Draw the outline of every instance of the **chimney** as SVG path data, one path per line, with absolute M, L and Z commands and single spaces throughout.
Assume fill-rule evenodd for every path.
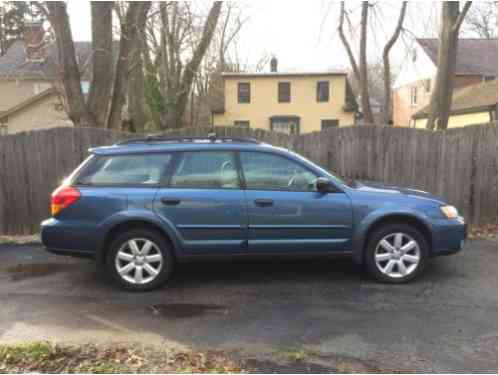
M 45 57 L 44 54 L 45 32 L 43 27 L 43 23 L 38 21 L 25 21 L 23 32 L 23 37 L 25 45 L 25 49 L 28 60 L 41 60 Z
M 277 72 L 278 70 L 278 61 L 276 57 L 274 56 L 273 56 L 270 61 L 270 68 L 271 72 Z

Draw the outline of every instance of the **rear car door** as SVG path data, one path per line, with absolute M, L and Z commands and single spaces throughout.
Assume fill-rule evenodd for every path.
M 284 251 L 309 253 L 313 252 L 346 251 L 351 249 L 352 223 L 352 207 L 350 199 L 345 193 L 340 192 L 323 194 L 315 190 L 317 174 L 301 164 L 282 155 L 273 153 L 254 151 L 240 152 L 240 160 L 246 187 L 246 195 L 249 219 L 248 232 L 248 246 L 250 252 L 280 252 Z
M 154 202 L 154 209 L 162 219 L 175 227 L 185 252 L 191 255 L 208 254 L 225 254 L 240 252 L 246 249 L 246 235 L 247 215 L 243 190 L 241 190 L 240 179 L 234 152 L 223 150 L 193 151 L 176 153 L 173 170 L 166 187 L 159 189 Z

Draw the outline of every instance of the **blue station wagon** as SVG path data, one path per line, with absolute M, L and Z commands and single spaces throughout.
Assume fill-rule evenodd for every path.
M 375 279 L 383 282 L 400 283 L 408 281 L 420 274 L 431 257 L 455 253 L 462 249 L 467 233 L 466 224 L 455 208 L 428 193 L 417 190 L 341 179 L 293 152 L 250 139 L 224 138 L 211 135 L 206 138 L 163 138 L 158 136 L 126 141 L 112 146 L 90 149 L 91 155 L 53 192 L 51 200 L 52 217 L 42 223 L 42 242 L 49 252 L 64 255 L 93 257 L 119 285 L 127 289 L 143 291 L 158 287 L 170 279 L 176 263 L 211 258 L 253 258 L 346 256 L 363 265 Z

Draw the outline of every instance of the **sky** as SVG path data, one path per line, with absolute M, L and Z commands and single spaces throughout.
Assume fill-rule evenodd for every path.
M 241 1 L 240 5 L 248 19 L 241 32 L 237 44 L 237 52 L 241 59 L 249 64 L 255 64 L 264 54 L 277 56 L 279 63 L 279 70 L 300 70 L 311 71 L 331 69 L 345 69 L 349 67 L 347 57 L 337 34 L 337 26 L 339 11 L 339 2 L 322 0 L 267 0 L 265 1 Z M 434 36 L 434 26 L 437 15 L 438 3 L 426 2 L 409 2 L 405 26 L 407 30 L 393 51 L 393 63 L 401 65 L 406 57 L 406 47 L 413 43 L 413 36 Z M 375 32 L 370 33 L 368 52 L 370 62 L 379 60 L 382 47 L 394 28 L 400 8 L 400 1 L 375 1 L 374 12 L 370 26 Z M 68 5 L 74 40 L 91 40 L 91 35 L 89 1 L 71 0 Z M 354 35 L 358 35 L 360 1 L 348 1 L 346 7 L 351 14 Z M 197 5 L 206 9 L 210 8 L 211 1 L 196 1 Z M 357 49 L 357 39 L 352 48 Z

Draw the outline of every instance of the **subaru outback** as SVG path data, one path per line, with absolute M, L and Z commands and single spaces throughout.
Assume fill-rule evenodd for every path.
M 201 259 L 346 256 L 363 265 L 374 278 L 382 282 L 397 283 L 407 282 L 421 273 L 431 257 L 455 253 L 462 249 L 467 233 L 466 224 L 455 208 L 439 198 L 418 190 L 342 179 L 293 152 L 246 138 L 224 138 L 212 136 L 205 138 L 173 138 L 151 137 L 126 141 L 115 145 L 90 149 L 90 155 L 53 193 L 51 199 L 51 217 L 41 223 L 42 242 L 48 251 L 57 254 L 94 258 L 118 284 L 127 289 L 143 291 L 158 287 L 170 279 L 176 263 Z

